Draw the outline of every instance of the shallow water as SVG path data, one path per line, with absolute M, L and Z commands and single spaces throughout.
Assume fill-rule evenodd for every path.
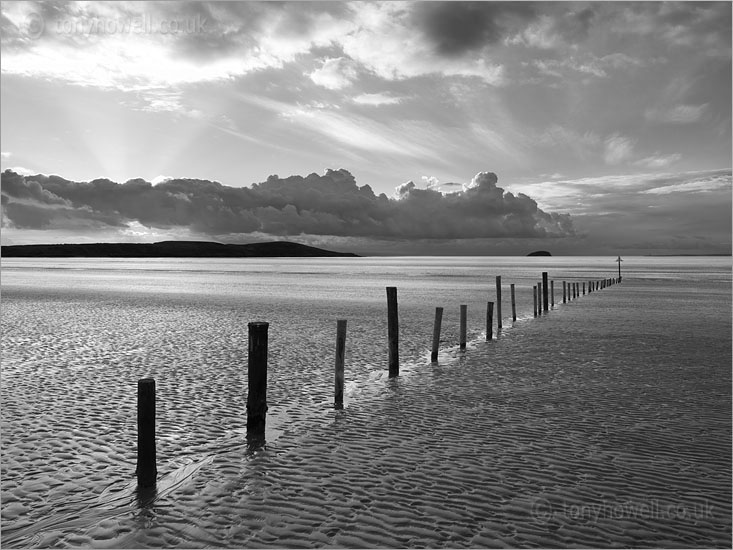
M 616 275 L 613 258 L 378 258 L 283 260 L 2 260 L 2 543 L 8 547 L 217 547 L 407 547 L 582 546 L 605 547 L 731 547 L 731 258 L 629 258 L 623 264 L 624 282 L 562 305 L 562 280 L 584 281 Z M 270 321 L 267 442 L 263 448 L 248 447 L 245 436 L 247 322 Z M 134 474 L 136 450 L 136 381 L 149 375 L 157 379 L 158 483 L 154 494 L 137 494 Z M 387 379 L 385 286 L 399 287 L 401 377 Z M 348 318 L 345 410 L 332 410 L 335 319 Z M 495 275 L 502 275 L 504 327 L 497 341 L 484 342 L 485 301 L 495 299 Z M 533 319 L 531 287 L 545 270 L 556 282 L 554 311 Z M 434 306 L 445 306 L 441 355 L 437 364 L 429 364 Z M 469 347 L 464 353 L 457 349 L 459 304 L 469 306 Z M 517 283 L 518 322 L 511 323 L 508 283 Z

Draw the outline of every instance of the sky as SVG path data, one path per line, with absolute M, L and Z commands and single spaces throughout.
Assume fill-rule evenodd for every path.
M 731 253 L 731 2 L 3 2 L 0 6 L 0 138 L 2 171 L 2 244 L 69 242 L 150 242 L 173 239 L 243 242 L 286 240 L 364 254 L 524 254 L 539 249 L 558 254 L 654 254 Z

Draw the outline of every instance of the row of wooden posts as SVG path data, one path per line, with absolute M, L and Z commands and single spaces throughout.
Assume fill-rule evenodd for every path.
M 247 438 L 258 440 L 264 438 L 267 408 L 267 387 L 268 332 L 269 322 L 250 322 L 248 326 L 248 392 L 246 408 L 247 412 Z M 155 380 L 151 378 L 138 379 L 137 409 L 138 431 L 138 452 L 136 473 L 139 486 L 146 487 L 154 486 L 157 478 L 155 432 Z M 388 331 L 388 363 L 389 377 L 399 376 L 399 335 L 397 293 L 397 287 L 387 287 Z M 337 410 L 343 408 L 345 346 L 347 320 L 337 320 L 335 363 L 335 383 L 334 406 Z M 534 306 L 534 317 L 545 314 L 555 305 L 554 292 L 554 281 L 548 281 L 548 272 L 542 272 L 542 281 L 533 286 Z M 621 281 L 620 277 L 582 282 L 563 282 L 563 304 L 586 294 L 586 284 L 589 293 L 611 286 Z M 431 361 L 436 362 L 438 358 L 443 309 L 436 306 L 431 352 Z M 466 349 L 467 321 L 467 305 L 460 305 L 459 349 Z M 486 341 L 493 339 L 494 302 L 488 301 L 487 305 L 486 328 Z M 498 330 L 502 329 L 501 298 L 501 276 L 496 276 L 496 313 Z M 515 284 L 510 284 L 512 321 L 516 321 Z

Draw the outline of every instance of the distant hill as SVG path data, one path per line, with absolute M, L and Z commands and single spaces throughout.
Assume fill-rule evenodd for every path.
M 192 257 L 240 258 L 245 257 L 359 257 L 355 254 L 337 252 L 286 241 L 244 244 L 225 244 L 214 242 L 186 241 L 163 241 L 155 243 L 113 243 L 17 245 L 3 246 L 0 250 L 2 257 L 116 257 L 120 258 L 161 257 L 173 258 Z
M 552 256 L 552 254 L 550 252 L 546 251 L 535 251 L 530 253 L 526 255 L 529 256 Z

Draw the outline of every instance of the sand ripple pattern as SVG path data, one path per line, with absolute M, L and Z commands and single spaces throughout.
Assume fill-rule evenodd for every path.
M 455 332 L 449 327 L 438 365 L 426 361 L 431 325 L 423 310 L 402 309 L 404 369 L 399 379 L 386 379 L 383 309 L 366 305 L 354 310 L 312 306 L 307 317 L 286 303 L 231 305 L 170 298 L 140 301 L 113 297 L 3 296 L 2 535 L 4 547 L 428 547 L 731 547 L 731 433 L 730 304 L 710 329 L 710 305 L 659 292 L 644 282 L 611 288 L 558 308 L 548 316 L 508 325 L 497 341 L 485 343 L 477 322 L 466 354 L 451 346 Z M 272 322 L 267 444 L 249 448 L 244 437 L 246 385 L 246 322 L 261 319 Z M 146 375 L 158 379 L 159 484 L 154 492 L 138 493 L 135 488 L 135 382 Z M 346 409 L 331 409 L 334 318 L 349 317 Z M 633 308 L 643 296 L 649 307 Z M 685 318 L 676 314 L 684 301 Z

